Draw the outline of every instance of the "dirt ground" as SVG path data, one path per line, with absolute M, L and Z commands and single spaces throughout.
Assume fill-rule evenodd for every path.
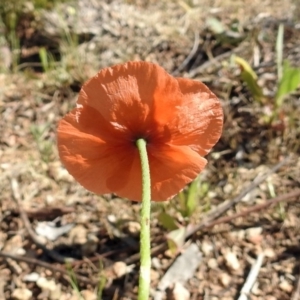
M 274 122 L 265 121 L 273 110 L 277 84 L 276 55 L 276 41 L 279 24 L 284 24 L 284 56 L 295 68 L 300 66 L 300 6 L 298 0 L 257 1 L 161 0 L 120 1 L 78 0 L 74 2 L 57 2 L 46 9 L 35 8 L 32 2 L 24 1 L 18 13 L 13 39 L 2 12 L 0 28 L 0 279 L 0 299 L 28 300 L 33 299 L 69 300 L 82 299 L 137 299 L 139 228 L 138 218 L 139 204 L 111 195 L 95 195 L 88 192 L 75 182 L 59 161 L 56 145 L 56 128 L 58 120 L 74 106 L 81 84 L 101 68 L 130 60 L 145 60 L 157 63 L 176 76 L 189 77 L 206 83 L 221 100 L 225 115 L 224 131 L 221 140 L 207 157 L 209 164 L 199 178 L 199 204 L 190 218 L 183 217 L 178 210 L 178 197 L 162 205 L 154 204 L 151 223 L 152 245 L 151 300 L 165 299 L 228 300 L 234 299 L 295 300 L 300 299 L 300 218 L 299 190 L 300 180 L 300 90 L 287 96 Z M 233 54 L 241 57 L 250 63 L 258 76 L 258 84 L 263 87 L 265 97 L 263 103 L 257 102 L 241 78 L 241 69 L 233 63 Z M 162 210 L 167 212 L 186 232 L 184 244 L 173 255 L 168 248 L 166 242 L 168 231 L 158 219 Z M 171 269 L 191 246 L 196 244 L 195 269 L 186 260 L 179 271 L 190 274 L 184 279 Z M 255 262 L 258 266 L 251 291 L 241 295 L 250 271 Z M 174 280 L 162 288 L 166 272 L 171 272 Z

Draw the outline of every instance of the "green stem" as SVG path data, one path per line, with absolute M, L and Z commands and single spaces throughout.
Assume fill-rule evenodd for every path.
M 151 201 L 151 188 L 150 171 L 148 158 L 146 145 L 146 141 L 143 139 L 138 139 L 136 142 L 139 151 L 141 163 L 142 175 L 142 196 L 141 219 L 140 244 L 140 270 L 139 281 L 138 296 L 138 300 L 148 300 L 150 291 L 150 274 L 151 264 L 150 241 L 150 223 Z

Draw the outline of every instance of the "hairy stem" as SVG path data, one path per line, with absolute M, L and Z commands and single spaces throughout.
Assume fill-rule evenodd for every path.
M 139 281 L 138 296 L 138 300 L 148 300 L 150 291 L 150 272 L 151 264 L 150 241 L 150 224 L 151 202 L 151 188 L 150 171 L 148 158 L 146 145 L 146 141 L 143 139 L 138 139 L 136 142 L 139 151 L 141 163 L 142 175 L 142 196 L 141 219 L 140 246 L 140 270 Z

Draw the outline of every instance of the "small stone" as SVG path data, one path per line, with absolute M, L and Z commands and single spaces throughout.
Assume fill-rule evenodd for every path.
M 49 280 L 43 277 L 40 277 L 37 281 L 36 283 L 38 287 L 39 287 L 43 290 L 47 290 L 51 291 L 55 289 L 56 288 L 56 284 L 54 280 Z
M 218 267 L 218 263 L 216 259 L 214 258 L 212 258 L 208 260 L 208 267 L 211 269 L 216 269 Z
M 26 254 L 26 250 L 23 248 L 18 248 L 15 250 L 16 252 L 15 251 L 16 255 L 21 256 L 25 255 Z
M 97 300 L 97 296 L 94 292 L 87 290 L 83 290 L 82 289 L 81 294 L 84 300 Z
M 203 255 L 208 256 L 213 250 L 213 246 L 210 242 L 206 241 L 203 241 L 201 245 L 201 251 L 205 254 Z
M 217 193 L 213 191 L 209 191 L 208 194 L 207 194 L 210 199 L 215 199 L 213 198 L 217 197 Z
M 258 282 L 255 282 L 252 287 L 251 292 L 253 295 L 259 296 L 261 293 L 261 289 L 260 291 Z
M 161 269 L 162 265 L 161 267 L 161 263 L 160 261 L 157 257 L 153 257 L 152 260 L 152 267 L 158 270 Z
M 22 237 L 20 235 L 16 235 L 14 236 L 8 240 L 6 242 L 4 249 L 4 251 L 6 251 L 13 254 L 16 254 L 17 250 L 21 248 L 22 248 L 22 242 L 23 244 Z
M 277 298 L 275 296 L 271 295 L 267 295 L 265 298 L 265 300 L 277 300 Z
M 246 239 L 250 242 L 254 244 L 258 244 L 262 241 L 263 237 L 261 233 L 262 233 L 262 227 L 252 227 L 254 228 L 250 228 L 245 231 Z
M 225 287 L 226 287 L 230 284 L 231 278 L 227 273 L 223 273 L 220 275 L 220 279 L 219 277 L 221 284 Z
M 141 227 L 140 223 L 132 221 L 129 221 L 127 224 L 127 229 L 130 234 L 136 236 L 134 235 L 138 235 L 140 231 Z
M 177 282 L 176 282 L 171 290 L 170 296 L 170 300 L 189 300 L 190 298 L 190 293 L 181 283 Z M 169 300 L 169 297 L 168 298 Z
M 37 273 L 35 272 L 33 272 L 29 274 L 26 274 L 23 278 L 24 281 L 31 282 L 36 282 L 40 277 L 41 276 Z
M 118 278 L 122 277 L 123 276 L 127 273 L 127 267 L 125 263 L 120 261 L 121 262 L 118 262 L 114 263 L 113 268 L 113 270 L 115 274 L 117 277 Z
M 245 230 L 236 230 L 238 231 L 233 231 L 228 234 L 233 238 L 233 239 L 244 240 L 245 236 Z
M 53 279 L 49 280 L 43 277 L 40 277 L 36 282 L 37 286 L 41 288 L 42 291 L 47 292 L 48 292 L 48 298 L 49 300 L 53 300 L 60 299 L 61 295 L 61 285 L 56 283 Z
M 234 188 L 232 184 L 228 183 L 229 184 L 226 184 L 223 188 L 224 193 L 226 194 L 230 194 L 233 190 Z
M 279 283 L 279 288 L 284 291 L 290 293 L 291 293 L 293 289 L 293 285 L 290 284 L 287 280 L 283 280 L 283 281 Z
M 110 213 L 107 217 L 107 220 L 111 223 L 113 224 L 117 222 L 117 219 L 115 215 L 111 214 Z
M 90 214 L 86 213 L 81 213 L 77 215 L 76 220 L 77 223 L 85 224 L 88 223 L 91 217 Z
M 159 273 L 156 271 L 152 269 L 151 268 L 150 274 L 151 282 L 156 281 L 159 279 Z
M 87 241 L 87 229 L 82 225 L 76 225 L 74 228 L 73 227 L 69 233 L 70 239 L 71 239 L 73 244 L 77 244 L 82 245 L 86 243 Z
M 271 248 L 268 248 L 264 250 L 264 253 L 266 257 L 270 258 L 274 258 L 276 255 L 275 251 Z
M 230 251 L 227 251 L 224 256 L 226 264 L 230 269 L 234 270 L 238 270 L 240 268 L 240 264 L 237 258 L 236 254 Z
M 59 181 L 63 181 L 71 183 L 74 179 L 72 177 L 65 168 L 63 168 L 60 162 L 53 162 L 49 164 L 49 172 L 54 179 L 58 182 Z
M 12 298 L 15 300 L 28 300 L 32 299 L 32 292 L 29 290 L 25 288 L 18 288 L 14 289 L 14 290 L 12 294 Z

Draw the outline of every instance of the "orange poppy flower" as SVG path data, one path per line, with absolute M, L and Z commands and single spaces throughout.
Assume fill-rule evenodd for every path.
M 147 149 L 150 167 L 151 183 L 151 193 L 153 201 L 164 201 L 177 194 L 183 187 L 194 179 L 203 169 L 207 162 L 203 156 L 207 154 L 220 138 L 223 124 L 223 112 L 219 100 L 203 83 L 188 79 L 171 77 L 163 68 L 155 64 L 146 62 L 130 62 L 104 69 L 84 84 L 80 92 L 76 107 L 59 122 L 58 129 L 58 146 L 60 158 L 68 171 L 83 187 L 97 194 L 114 193 L 122 197 L 137 201 L 141 201 L 142 189 L 141 169 L 139 153 L 135 143 L 137 139 L 144 138 L 147 142 Z

